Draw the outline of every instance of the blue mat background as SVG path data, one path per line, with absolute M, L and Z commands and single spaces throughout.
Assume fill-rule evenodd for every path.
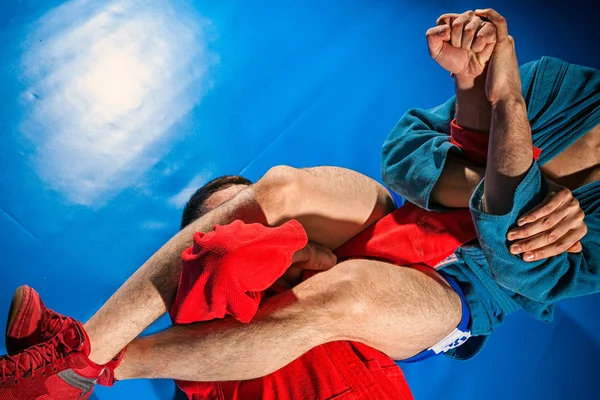
M 409 107 L 433 107 L 453 94 L 452 80 L 428 56 L 424 34 L 441 13 L 493 6 L 507 17 L 522 63 L 547 55 L 599 68 L 598 8 L 582 0 L 501 2 L 348 0 L 342 1 L 235 1 L 205 2 L 120 0 L 110 1 L 4 0 L 0 5 L 0 249 L 1 256 L 0 309 L 7 310 L 14 287 L 26 283 L 36 288 L 49 306 L 85 321 L 102 303 L 148 256 L 177 231 L 181 210 L 188 196 L 203 183 L 221 174 L 240 173 L 257 180 L 269 167 L 280 163 L 301 167 L 327 164 L 353 168 L 379 180 L 381 143 L 402 113 Z M 438 358 L 404 368 L 416 399 L 595 399 L 600 322 L 600 295 L 560 304 L 553 324 L 545 325 L 520 314 L 511 317 L 477 358 L 466 363 Z M 173 399 L 175 385 L 168 381 L 134 381 L 96 390 L 93 399 Z M 168 322 L 162 318 L 150 330 L 164 329 Z

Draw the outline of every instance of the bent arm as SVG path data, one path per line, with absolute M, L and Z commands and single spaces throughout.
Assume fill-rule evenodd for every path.
M 455 99 L 453 98 L 442 105 L 430 110 L 412 109 L 406 112 L 396 125 L 384 143 L 382 149 L 382 172 L 385 183 L 409 201 L 425 209 L 438 209 L 467 207 L 470 195 L 483 176 L 483 170 L 466 161 L 461 150 L 450 141 L 450 122 L 454 119 Z
M 485 80 L 466 81 L 456 78 L 456 98 L 432 110 L 409 110 L 398 123 L 383 145 L 383 173 L 386 184 L 410 201 L 426 209 L 447 208 L 466 208 L 473 192 L 483 177 L 485 163 L 478 163 L 465 159 L 465 152 L 454 145 L 450 138 L 450 122 L 455 116 L 457 124 L 469 130 L 477 132 L 487 139 L 491 118 L 490 106 L 485 95 Z
M 508 231 L 516 226 L 516 221 L 543 200 L 547 195 L 547 184 L 539 169 L 537 162 L 533 162 L 522 181 L 517 186 L 511 199 L 512 205 L 505 214 L 495 215 L 484 212 L 480 207 L 484 193 L 485 180 L 476 190 L 471 201 L 471 211 L 477 231 L 478 237 L 494 278 L 501 286 L 526 298 L 544 304 L 552 304 L 558 301 L 594 293 L 600 291 L 600 211 L 597 202 L 584 209 L 586 213 L 585 222 L 588 227 L 588 233 L 581 241 L 583 249 L 582 253 L 568 253 L 564 252 L 556 256 L 537 261 L 527 262 L 520 257 L 510 253 L 506 237 Z M 600 195 L 600 188 L 596 188 L 597 195 Z
M 485 173 L 484 197 L 483 204 L 486 211 L 491 214 L 504 214 L 510 210 L 516 188 L 527 172 L 533 161 L 533 155 L 531 133 L 525 102 L 519 92 L 515 98 L 500 101 L 492 107 L 492 121 L 488 153 L 488 167 Z
M 487 135 L 485 125 L 490 126 L 491 118 L 491 108 L 488 101 L 482 98 L 484 94 L 480 85 L 466 86 L 461 82 L 457 82 L 457 96 L 443 104 L 430 110 L 411 109 L 400 119 L 384 143 L 382 149 L 382 167 L 383 179 L 388 186 L 411 202 L 425 209 L 436 209 L 468 207 L 470 196 L 483 177 L 484 171 L 481 163 L 468 162 L 463 151 L 451 143 L 450 132 L 451 121 L 456 117 L 458 125 L 478 132 L 482 135 Z M 560 60 L 544 58 L 542 60 L 528 63 L 520 67 L 522 79 L 522 92 L 525 99 L 531 103 L 531 94 L 535 87 L 540 99 L 547 100 L 556 96 L 552 91 L 552 86 L 536 83 L 542 73 L 562 75 L 554 70 L 564 68 L 567 64 Z M 550 124 L 559 124 L 560 120 L 547 118 L 547 104 L 541 101 L 536 101 L 527 105 L 533 127 L 541 132 Z M 553 150 L 544 148 L 543 158 L 553 155 Z M 572 75 L 580 75 L 578 67 L 571 65 Z M 584 85 L 579 85 L 578 91 L 591 91 Z M 562 105 L 573 104 L 571 100 Z M 566 112 L 561 108 L 560 113 Z

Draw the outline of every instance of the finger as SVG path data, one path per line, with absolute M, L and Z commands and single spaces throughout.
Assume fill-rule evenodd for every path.
M 578 241 L 575 245 L 571 246 L 572 247 L 568 249 L 569 254 L 570 253 L 579 253 L 583 250 L 582 245 L 580 241 Z
M 513 229 L 507 234 L 507 239 L 511 241 L 533 237 L 533 236 L 543 232 L 548 232 L 561 223 L 564 225 L 574 221 L 570 219 L 564 219 L 573 211 L 567 207 L 559 207 L 547 215 L 542 218 Z
M 460 14 L 454 13 L 446 13 L 448 14 L 444 14 L 437 19 L 436 24 L 439 25 L 445 25 L 443 24 L 450 26 L 454 20 L 460 16 Z
M 476 53 L 478 60 L 479 64 L 483 66 L 489 61 L 493 52 L 495 46 L 495 42 L 486 45 L 484 49 L 478 53 Z
M 326 270 L 330 269 L 337 264 L 337 258 L 332 251 L 324 247 L 320 246 L 317 248 L 316 257 L 312 261 L 305 264 L 303 269 L 314 270 Z
M 292 261 L 296 267 L 303 269 L 318 270 L 326 270 L 332 268 L 337 263 L 337 259 L 331 250 L 319 245 L 310 242 L 306 247 L 296 252 L 293 257 Z
M 442 25 L 428 29 L 426 35 L 430 55 L 435 61 L 439 57 L 442 51 L 444 43 L 450 40 L 450 26 L 446 25 Z
M 451 27 L 452 27 L 451 36 L 451 45 L 456 48 L 460 48 L 462 41 L 463 29 L 468 22 L 469 22 L 470 18 L 468 18 L 466 14 L 462 14 L 452 22 Z
M 469 22 L 465 25 L 462 35 L 461 47 L 466 50 L 470 50 L 474 39 L 475 35 L 479 29 L 483 22 L 480 18 L 476 17 Z
M 492 23 L 488 22 L 483 22 L 476 34 L 473 42 L 470 48 L 476 53 L 480 53 L 485 49 L 487 45 L 492 44 L 496 42 L 496 32 L 495 27 Z M 491 56 L 491 51 L 489 53 Z
M 496 26 L 497 36 L 497 42 L 508 40 L 508 30 L 507 23 L 504 17 L 494 10 L 490 8 L 491 9 L 480 9 L 475 11 L 475 15 L 488 19 L 491 22 Z
M 547 216 L 558 208 L 562 206 L 573 197 L 571 193 L 567 188 L 550 194 L 537 206 L 520 218 L 516 223 L 520 226 L 524 226 L 525 224 L 533 222 Z
M 579 230 L 572 230 L 560 239 L 554 243 L 550 245 L 544 247 L 531 252 L 527 252 L 523 254 L 523 260 L 528 262 L 540 260 L 559 255 L 564 253 L 572 246 L 580 240 L 582 236 L 582 232 Z
M 552 228 L 545 230 L 526 239 L 517 241 L 510 246 L 510 250 L 512 254 L 518 254 L 533 251 L 555 243 L 566 234 L 573 229 L 578 229 L 579 227 L 576 221 L 568 221 L 568 218 L 565 219 Z

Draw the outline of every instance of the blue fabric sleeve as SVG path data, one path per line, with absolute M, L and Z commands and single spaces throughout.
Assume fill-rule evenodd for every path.
M 523 94 L 527 104 L 528 116 L 532 131 L 532 138 L 535 146 L 542 149 L 541 156 L 539 162 L 541 166 L 556 156 L 584 134 L 600 123 L 600 70 L 568 63 L 559 59 L 544 56 L 539 62 L 528 64 L 520 68 L 523 87 Z
M 582 135 L 600 122 L 600 70 L 576 65 L 552 57 L 544 57 L 540 60 L 528 63 L 520 67 L 523 94 L 527 107 L 534 145 L 542 149 L 540 164 L 546 163 L 574 142 Z M 460 154 L 460 149 L 450 143 L 450 124 L 455 115 L 455 97 L 432 110 L 410 109 L 398 122 L 384 143 L 382 149 L 382 172 L 384 182 L 393 190 L 421 208 L 443 210 L 443 207 L 432 204 L 430 198 L 432 190 L 440 176 L 445 164 L 448 151 L 452 150 Z
M 459 154 L 462 150 L 450 143 L 450 124 L 455 116 L 455 106 L 456 100 L 454 96 L 445 103 L 430 110 L 412 109 L 406 112 L 397 123 L 382 146 L 382 173 L 384 182 L 393 190 L 409 201 L 425 209 L 441 211 L 447 209 L 430 201 L 431 193 L 443 170 L 448 153 L 451 149 Z M 521 71 L 524 95 L 529 93 L 539 61 L 522 65 Z
M 449 131 L 451 122 L 454 117 L 455 97 L 446 103 L 431 110 L 411 109 L 398 122 L 384 143 L 382 149 L 382 172 L 384 182 L 393 190 L 409 201 L 428 210 L 437 208 L 430 201 L 431 192 L 444 167 L 448 151 L 453 148 L 459 153 L 459 148 L 450 143 Z
M 490 215 L 480 209 L 484 190 L 485 180 L 478 186 L 471 199 L 470 207 L 480 243 L 494 278 L 499 285 L 524 297 L 522 306 L 527 310 L 531 304 L 528 299 L 536 303 L 551 304 L 561 300 L 591 294 L 600 291 L 600 208 L 597 203 L 592 207 L 582 207 L 586 213 L 585 221 L 588 227 L 588 234 L 581 240 L 584 250 L 580 253 L 567 253 L 534 262 L 527 262 L 509 252 L 509 243 L 506 238 L 508 231 L 516 226 L 516 221 L 538 204 L 546 197 L 548 190 L 546 182 L 540 171 L 535 161 L 514 194 L 512 209 L 506 215 Z

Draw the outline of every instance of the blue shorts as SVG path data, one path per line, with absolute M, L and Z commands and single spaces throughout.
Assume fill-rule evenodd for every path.
M 388 190 L 389 194 L 390 194 L 395 206 L 395 208 L 399 208 L 403 205 L 405 201 L 404 198 L 385 185 L 382 185 Z

